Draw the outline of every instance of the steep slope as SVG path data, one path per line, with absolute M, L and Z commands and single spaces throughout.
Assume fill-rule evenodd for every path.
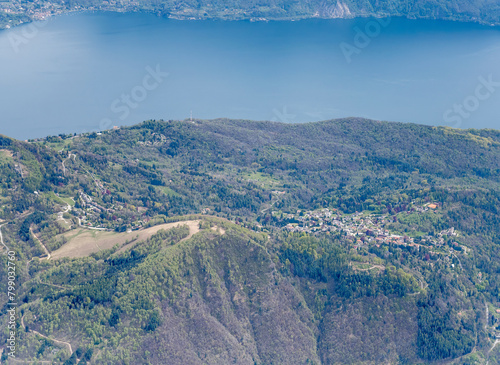
M 227 231 L 222 235 L 209 230 L 196 235 L 188 241 L 171 246 L 165 242 L 171 238 L 161 233 L 148 242 L 147 246 L 137 246 L 146 256 L 134 253 L 126 259 L 120 256 L 106 259 L 114 271 L 115 279 L 91 260 L 86 262 L 96 273 L 96 278 L 89 281 L 83 277 L 68 282 L 64 274 L 64 264 L 49 270 L 45 277 L 49 282 L 57 282 L 62 286 L 73 285 L 70 291 L 57 291 L 41 301 L 31 302 L 30 309 L 24 312 L 24 324 L 54 338 L 63 338 L 81 346 L 93 345 L 101 349 L 94 362 L 103 364 L 129 362 L 137 358 L 154 363 L 210 364 L 231 363 L 285 363 L 306 362 L 307 357 L 317 364 L 316 340 L 313 330 L 313 316 L 306 306 L 299 308 L 303 300 L 290 283 L 282 279 L 265 248 L 265 238 L 226 224 Z M 157 243 L 160 247 L 155 254 L 151 246 Z M 76 318 L 70 325 L 63 318 Z
M 387 272 L 357 273 L 346 264 L 350 255 L 342 245 L 330 240 L 322 242 L 306 236 L 270 239 L 266 234 L 257 234 L 222 220 L 207 218 L 203 230 L 188 240 L 182 240 L 189 231 L 181 227 L 161 232 L 124 253 L 50 263 L 34 262 L 31 273 L 35 278 L 26 282 L 22 292 L 22 326 L 18 332 L 22 358 L 31 357 L 64 361 L 70 355 L 63 343 L 68 343 L 82 354 L 90 352 L 94 364 L 130 364 L 134 363 L 171 364 L 272 364 L 332 364 L 427 363 L 421 351 L 437 345 L 437 352 L 447 347 L 452 337 L 445 333 L 436 345 L 422 343 L 420 332 L 425 330 L 421 318 L 427 295 L 410 276 L 387 267 Z M 462 298 L 460 292 L 443 282 L 448 293 L 441 298 L 449 302 L 446 311 L 453 310 L 452 318 L 456 318 L 456 311 L 476 311 L 474 300 Z M 315 274 L 298 275 L 297 268 L 310 252 L 321 252 L 320 246 L 324 251 L 309 263 L 309 267 L 317 267 Z M 452 325 L 442 322 L 443 329 L 460 331 L 459 342 L 472 330 L 465 323 Z M 452 358 L 474 351 L 469 344 L 458 342 L 452 346 Z M 471 334 L 474 348 L 478 334 L 474 328 Z M 219 232 L 207 228 L 215 225 L 219 226 Z M 470 325 L 477 326 L 473 316 Z M 82 358 L 75 350 L 73 357 Z M 439 313 L 431 322 L 442 317 Z
M 51 338 L 70 342 L 74 348 L 93 348 L 93 363 L 101 364 L 141 362 L 183 364 L 243 364 L 352 363 L 353 356 L 375 362 L 393 360 L 401 353 L 415 360 L 416 308 L 414 298 L 401 299 L 380 294 L 371 299 L 345 299 L 341 305 L 353 308 L 344 312 L 332 307 L 342 298 L 332 295 L 324 311 L 326 320 L 320 321 L 315 316 L 316 308 L 310 308 L 302 293 L 310 291 L 280 269 L 266 247 L 272 248 L 266 235 L 259 235 L 224 222 L 211 220 L 226 229 L 224 235 L 208 229 L 183 242 L 172 244 L 184 235 L 180 227 L 155 236 L 121 256 L 110 256 L 104 262 L 88 259 L 56 264 L 41 275 L 42 281 L 56 285 L 49 288 L 34 281 L 28 282 L 29 304 L 23 307 L 23 323 L 30 329 Z M 22 334 L 22 341 L 28 345 L 22 349 L 25 356 L 37 352 L 46 356 L 56 344 L 45 345 L 42 350 L 29 340 L 30 334 Z M 349 356 L 337 344 L 343 341 L 341 335 L 348 338 L 366 336 L 357 350 Z M 360 312 L 354 308 L 361 305 L 377 318 L 373 321 L 359 321 Z M 399 343 L 405 332 L 412 341 L 401 347 Z M 392 353 L 379 345 L 383 343 L 393 348 Z M 338 325 L 339 314 L 346 323 Z M 85 266 L 86 276 L 79 276 Z M 68 280 L 68 269 L 73 278 Z M 379 307 L 379 313 L 370 311 Z M 70 324 L 65 318 L 74 318 Z

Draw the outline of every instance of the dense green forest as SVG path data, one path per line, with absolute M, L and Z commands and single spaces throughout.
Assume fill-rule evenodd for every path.
M 79 135 L 60 135 L 23 143 L 0 135 L 0 222 L 3 241 L 14 255 L 0 255 L 0 348 L 6 349 L 8 313 L 8 261 L 14 256 L 16 271 L 18 358 L 69 364 L 178 364 L 428 364 L 433 363 L 500 364 L 500 349 L 495 342 L 500 333 L 500 131 L 490 130 L 464 130 L 352 118 L 299 125 L 235 120 L 147 121 L 136 126 Z M 48 259 L 76 240 L 83 230 L 115 237 L 128 234 L 126 243 L 89 254 Z M 143 239 L 137 238 L 144 230 L 171 222 L 181 222 L 180 226 L 159 231 Z

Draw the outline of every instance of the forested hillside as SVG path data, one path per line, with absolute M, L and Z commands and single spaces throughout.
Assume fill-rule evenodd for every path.
M 0 277 L 7 277 L 8 261 L 16 262 L 18 358 L 70 364 L 166 364 L 363 364 L 500 363 L 500 350 L 495 339 L 500 335 L 500 209 L 500 132 L 493 130 L 465 130 L 364 120 L 353 118 L 297 125 L 233 120 L 148 121 L 139 125 L 83 135 L 59 135 L 25 143 L 0 136 L 0 226 L 3 242 L 12 253 L 0 256 Z M 7 329 L 9 302 L 7 280 L 0 280 L 1 326 Z M 5 362 L 7 333 L 1 332 L 0 344 Z
M 51 14 L 59 14 L 63 12 L 79 10 L 96 10 L 136 12 L 141 11 L 152 12 L 159 15 L 181 19 L 225 19 L 234 20 L 241 19 L 264 20 L 293 20 L 309 18 L 327 18 L 376 17 L 399 17 L 453 20 L 479 22 L 485 24 L 499 24 L 500 14 L 500 4 L 498 0 L 404 0 L 388 0 L 384 1 L 366 0 L 335 0 L 323 1 L 317 0 L 299 1 L 277 0 L 260 1 L 254 0 L 234 1 L 214 0 L 166 0 L 162 1 L 142 0 L 131 2 L 123 2 L 92 0 L 73 0 L 69 1 L 45 0 L 34 2 L 8 0 L 0 5 L 0 20 L 2 27 L 18 24 L 20 22 L 26 22 L 28 18 L 39 19 Z

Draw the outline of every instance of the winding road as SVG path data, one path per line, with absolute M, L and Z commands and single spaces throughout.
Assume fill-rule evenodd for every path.
M 73 157 L 73 160 L 75 160 L 76 155 L 71 153 L 69 153 L 68 157 L 64 160 L 62 161 L 63 175 L 66 176 L 66 171 L 65 162 Z
M 49 260 L 51 258 L 51 254 L 50 253 L 46 247 L 41 241 L 35 234 L 30 227 L 30 231 L 32 234 L 40 244 L 43 248 L 46 255 L 46 257 L 40 257 L 40 260 L 44 260 L 45 259 Z
M 54 339 L 49 337 L 42 334 L 37 331 L 29 329 L 29 333 L 33 333 L 56 343 L 62 344 L 68 347 L 69 351 L 72 356 L 73 352 L 71 344 L 68 342 L 63 341 Z M 21 324 L 22 328 L 26 328 L 26 326 L 24 324 L 24 314 L 21 318 Z
M 71 209 L 71 205 L 68 204 L 64 210 L 58 213 L 57 214 L 57 220 L 62 220 L 67 224 L 70 226 L 71 226 L 71 222 L 70 224 L 64 217 L 64 214 L 69 212 Z

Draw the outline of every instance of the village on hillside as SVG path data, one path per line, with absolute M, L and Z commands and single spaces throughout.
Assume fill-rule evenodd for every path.
M 449 228 L 433 234 L 416 237 L 394 233 L 390 231 L 387 226 L 392 223 L 397 222 L 397 216 L 393 216 L 386 214 L 374 214 L 358 212 L 353 214 L 343 214 L 335 209 L 324 208 L 312 211 L 303 211 L 299 210 L 294 214 L 281 213 L 282 220 L 289 223 L 285 225 L 284 229 L 293 232 L 318 233 L 342 233 L 353 240 L 357 248 L 368 245 L 395 244 L 395 245 L 414 246 L 426 245 L 441 246 L 446 243 L 445 238 L 457 237 L 457 233 L 454 227 Z M 440 206 L 436 203 L 429 203 L 422 206 L 413 205 L 413 213 L 424 213 L 437 210 Z M 454 241 L 452 244 L 459 250 L 463 248 Z M 272 212 L 275 216 L 279 214 L 278 212 Z M 405 212 L 401 214 L 408 214 L 411 212 Z

